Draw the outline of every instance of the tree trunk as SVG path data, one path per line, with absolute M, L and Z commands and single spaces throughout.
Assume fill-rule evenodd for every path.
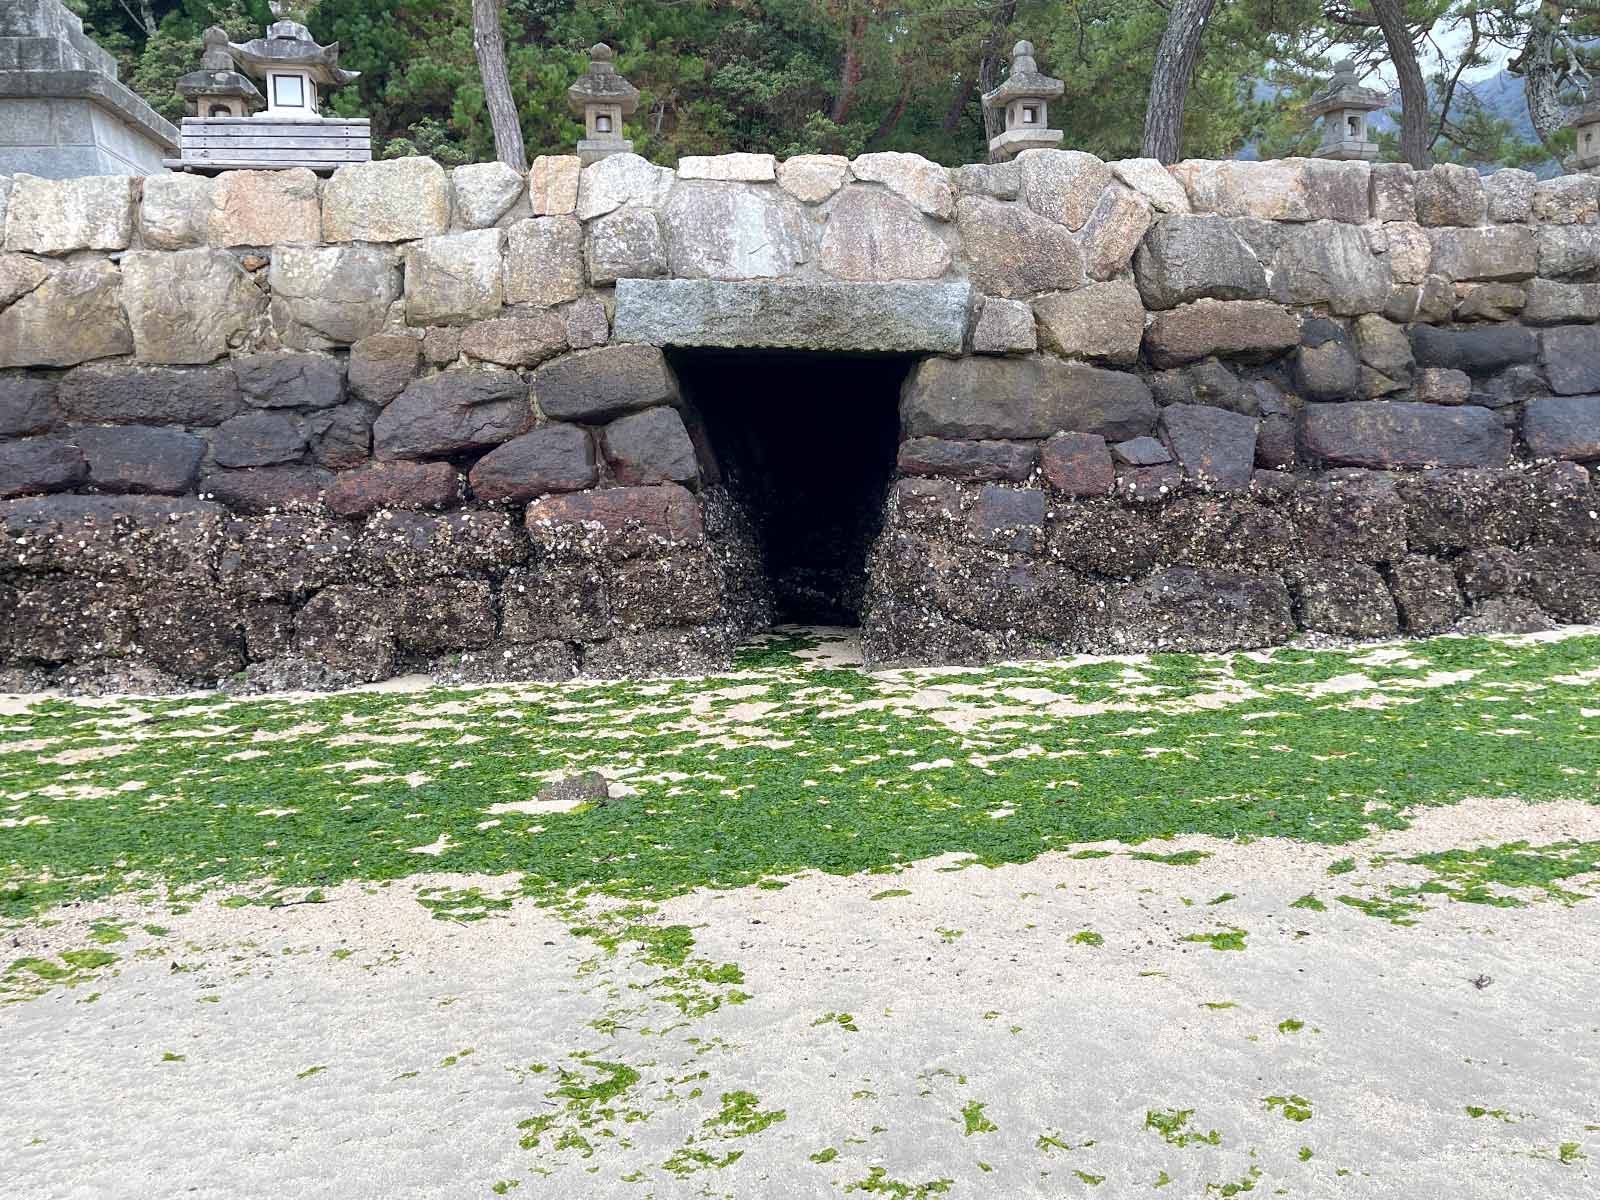
M 511 92 L 499 13 L 499 0 L 472 0 L 473 42 L 494 138 L 497 158 L 521 173 L 527 169 L 524 145 L 518 112 Z
M 910 74 L 903 74 L 903 80 L 896 102 L 868 138 L 865 144 L 869 146 L 886 136 L 897 126 L 905 111 L 909 98 Z
M 850 13 L 846 37 L 845 54 L 841 71 L 840 87 L 829 117 L 835 125 L 842 125 L 848 119 L 864 69 L 861 53 L 867 30 L 868 18 L 864 11 Z
M 1216 0 L 1174 0 L 1167 26 L 1158 48 L 1147 106 L 1143 142 L 1143 155 L 1167 164 L 1176 163 L 1181 158 L 1183 117 L 1187 93 L 1199 55 L 1202 37 Z
M 151 0 L 141 0 L 140 8 L 143 23 L 147 38 L 154 37 L 158 29 L 158 23 L 154 14 Z
M 947 110 L 941 126 L 945 133 L 954 133 L 959 126 L 961 118 L 976 89 L 977 83 L 975 78 L 967 78 L 961 82 Z
M 1400 146 L 1401 158 L 1415 169 L 1422 170 L 1431 166 L 1430 141 L 1427 128 L 1429 109 L 1427 88 L 1418 62 L 1415 44 L 1405 23 L 1402 0 L 1370 0 L 1374 16 L 1383 34 L 1398 79 L 1402 108 Z
M 1526 101 L 1532 125 L 1542 144 L 1554 153 L 1552 140 L 1566 125 L 1567 113 L 1558 96 L 1559 80 L 1555 62 L 1555 48 L 1562 15 L 1562 5 L 1551 0 L 1545 0 L 1533 17 L 1524 49 L 1512 66 L 1523 74 Z
M 1009 48 L 1005 44 L 1017 6 L 1016 0 L 996 5 L 991 18 L 991 26 L 980 47 L 978 85 L 981 92 L 986 94 L 998 85 L 1001 66 L 1008 61 Z M 1003 130 L 1004 113 L 983 109 L 985 145 Z

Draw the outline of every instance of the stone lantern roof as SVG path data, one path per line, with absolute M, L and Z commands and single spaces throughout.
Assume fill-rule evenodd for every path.
M 212 26 L 205 31 L 203 38 L 205 47 L 200 69 L 185 74 L 178 79 L 175 89 L 186 99 L 193 100 L 199 97 L 233 96 L 242 97 L 251 108 L 261 107 L 265 102 L 259 91 L 249 78 L 237 71 L 232 57 L 226 32 L 218 26 Z
M 580 77 L 568 90 L 569 103 L 575 115 L 583 116 L 588 106 L 597 104 L 618 106 L 623 116 L 632 114 L 638 107 L 639 91 L 617 72 L 612 61 L 614 52 L 603 42 L 591 47 L 589 71 Z
M 1062 80 L 1043 74 L 1038 68 L 1033 44 L 1025 40 L 1017 42 L 1012 51 L 1011 68 L 1007 77 L 998 87 L 983 95 L 982 100 L 985 107 L 997 108 L 1019 99 L 1052 99 L 1063 95 L 1064 85 Z
M 1390 99 L 1387 92 L 1361 86 L 1352 60 L 1344 59 L 1334 63 L 1334 73 L 1329 83 L 1311 98 L 1303 111 L 1308 117 L 1316 117 L 1339 111 L 1376 111 L 1387 107 Z
M 241 68 L 249 74 L 264 78 L 268 70 L 286 68 L 306 72 L 314 82 L 326 86 L 339 86 L 358 79 L 360 72 L 338 68 L 339 42 L 322 46 L 314 42 L 306 25 L 291 20 L 278 20 L 268 26 L 265 37 L 242 43 L 228 43 L 228 50 Z

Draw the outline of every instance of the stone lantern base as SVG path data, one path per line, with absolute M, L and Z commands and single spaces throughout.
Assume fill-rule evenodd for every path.
M 1059 130 L 1036 128 L 1019 128 L 1005 131 L 989 141 L 990 157 L 996 160 L 1011 159 L 1025 150 L 1057 148 L 1064 139 L 1064 132 Z
M 633 153 L 633 144 L 631 140 L 618 137 L 581 138 L 577 143 L 577 154 L 582 164 L 588 166 L 610 155 Z
M 1335 142 L 1321 144 L 1313 153 L 1316 158 L 1349 161 L 1373 161 L 1377 159 L 1380 149 L 1378 142 L 1362 139 L 1345 139 Z

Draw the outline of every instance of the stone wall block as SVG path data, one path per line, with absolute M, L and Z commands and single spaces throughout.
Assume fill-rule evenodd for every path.
M 1081 251 L 1066 227 L 1034 213 L 1021 203 L 997 201 L 981 197 L 963 197 L 957 206 L 956 222 L 973 285 L 986 295 L 1024 298 L 1045 292 L 1071 290 L 1086 282 Z
M 1539 333 L 1540 357 L 1551 389 L 1559 395 L 1575 395 L 1583 393 L 1600 393 L 1600 327 L 1588 325 L 1545 329 Z
M 1037 335 L 1034 312 L 1031 306 L 1022 302 L 993 297 L 983 299 L 969 340 L 971 351 L 978 354 L 998 354 L 1031 353 L 1037 349 Z
M 617 345 L 572 353 L 540 366 L 533 375 L 532 392 L 540 411 L 549 419 L 599 422 L 658 405 L 677 405 L 681 395 L 676 377 L 658 348 L 642 345 Z
M 1414 169 L 1407 163 L 1375 163 L 1371 165 L 1369 202 L 1372 218 L 1382 222 L 1404 222 L 1411 223 L 1416 221 L 1416 186 Z
M 1134 258 L 1135 277 L 1145 304 L 1152 309 L 1169 309 L 1196 299 L 1241 300 L 1264 298 L 1268 293 L 1267 277 L 1260 260 L 1221 217 L 1214 215 L 1170 215 L 1160 218 L 1149 230 Z
M 1114 442 L 1154 431 L 1157 409 L 1147 386 L 1134 375 L 1046 358 L 928 358 L 914 367 L 902 393 L 900 409 L 903 435 L 975 440 L 1047 437 L 1059 431 L 1094 433 Z
M 0 438 L 13 438 L 50 432 L 61 423 L 61 414 L 56 401 L 57 384 L 54 380 L 22 375 L 2 375 L 0 379 Z
M 344 363 L 329 355 L 276 351 L 235 358 L 231 364 L 238 383 L 240 393 L 246 403 L 258 408 L 296 408 L 317 409 L 328 408 L 341 403 L 344 397 Z
M 207 243 L 213 206 L 214 181 L 207 176 L 178 172 L 144 178 L 138 213 L 140 241 L 144 248 L 158 250 L 176 250 L 196 247 Z
M 407 323 L 415 325 L 438 324 L 459 324 L 496 315 L 504 299 L 502 242 L 505 235 L 497 228 L 423 238 L 405 248 L 405 302 Z
M 1540 276 L 1555 279 L 1578 277 L 1591 278 L 1600 272 L 1600 225 L 1577 225 L 1573 226 L 1546 226 L 1538 229 L 1538 272 Z
M 572 493 L 539 499 L 528 506 L 525 519 L 528 532 L 537 544 L 552 548 L 572 547 L 596 538 L 614 543 L 616 549 L 623 553 L 678 543 L 699 543 L 705 537 L 701 507 L 689 490 L 672 483 L 646 487 L 624 487 Z
M 179 424 L 194 427 L 214 426 L 245 409 L 234 370 L 229 364 L 192 368 L 143 367 L 132 364 L 94 364 L 73 369 L 62 378 L 56 395 L 65 418 L 80 424 Z
M 583 233 L 581 224 L 572 216 L 546 216 L 515 222 L 506 231 L 503 283 L 505 302 L 509 304 L 529 304 L 548 307 L 578 299 L 584 294 Z
M 224 467 L 259 467 L 298 462 L 306 451 L 307 437 L 303 423 L 291 414 L 275 411 L 258 411 L 241 415 L 223 423 L 211 434 L 212 455 L 217 464 Z
M 668 274 L 668 252 L 657 212 L 649 208 L 624 206 L 590 223 L 584 233 L 583 258 L 592 285 L 603 288 L 621 278 L 657 278 Z
M 1538 355 L 1538 346 L 1533 331 L 1512 325 L 1493 325 L 1456 330 L 1441 329 L 1426 325 L 1416 325 L 1411 330 L 1413 351 L 1417 365 L 1455 368 L 1474 375 L 1488 374 L 1514 364 L 1534 361 Z
M 1494 280 L 1522 280 L 1533 276 L 1537 269 L 1537 243 L 1533 230 L 1522 225 L 1484 225 L 1473 228 L 1440 228 L 1429 231 L 1432 248 L 1429 271 L 1457 281 Z
M 1108 163 L 1115 178 L 1141 195 L 1156 213 L 1189 213 L 1190 205 L 1188 195 L 1166 166 L 1155 159 L 1137 158 Z
M 1334 222 L 1318 222 L 1300 227 L 1279 252 L 1273 263 L 1273 297 L 1283 303 L 1297 305 L 1323 305 L 1334 314 L 1348 316 L 1379 312 L 1387 303 L 1392 280 L 1387 257 L 1373 254 L 1364 231 L 1357 226 Z
M 337 515 L 345 517 L 363 516 L 385 509 L 438 509 L 454 507 L 460 500 L 460 477 L 454 465 L 446 462 L 395 462 L 372 462 L 357 469 L 341 472 L 329 485 L 326 495 L 326 506 Z
M 1588 463 L 1600 461 L 1600 394 L 1540 398 L 1528 401 L 1523 414 L 1523 434 L 1530 453 L 1539 458 L 1552 458 Z
M 842 188 L 851 177 L 848 159 L 841 155 L 812 154 L 795 156 L 776 165 L 776 179 L 781 189 L 806 205 L 823 203 Z
M 120 176 L 95 176 L 56 180 L 18 174 L 12 180 L 5 222 L 5 250 L 55 255 L 82 250 L 122 250 L 132 244 L 135 178 Z
M 633 204 L 645 207 L 658 207 L 664 203 L 676 178 L 675 172 L 667 168 L 656 167 L 640 156 L 632 154 L 615 154 L 583 168 L 581 172 L 576 207 L 576 216 L 585 222 L 627 204 Z
M 0 310 L 33 291 L 50 276 L 52 268 L 47 262 L 20 254 L 2 254 L 0 258 Z
M 529 168 L 527 183 L 532 215 L 536 217 L 545 216 L 572 215 L 576 210 L 582 161 L 575 155 L 537 156 Z
M 411 383 L 375 420 L 373 430 L 374 457 L 385 460 L 442 457 L 491 448 L 530 430 L 535 421 L 526 383 L 514 372 L 495 370 L 450 370 Z
M 736 152 L 707 156 L 684 156 L 677 163 L 678 178 L 685 179 L 759 183 L 776 181 L 776 160 L 771 154 Z
M 378 406 L 385 405 L 402 391 L 416 375 L 421 359 L 421 340 L 405 334 L 376 334 L 357 341 L 351 348 L 347 366 L 348 383 L 351 391 L 357 398 Z
M 429 157 L 410 157 L 339 166 L 325 185 L 323 195 L 323 240 L 330 242 L 359 241 L 385 243 L 436 237 L 449 231 L 451 213 L 450 181 L 443 167 Z
M 99 491 L 117 493 L 149 493 L 179 495 L 194 490 L 206 447 L 204 439 L 178 430 L 138 425 L 132 426 L 94 426 L 76 430 L 75 439 L 87 463 L 89 484 Z
M 1320 562 L 1290 569 L 1286 574 L 1294 600 L 1299 624 L 1307 630 L 1347 637 L 1369 638 L 1390 636 L 1399 631 L 1399 620 L 1393 597 L 1378 572 L 1364 563 Z
M 1104 190 L 1112 181 L 1111 167 L 1095 156 L 1081 151 L 1048 149 L 1023 150 L 1016 158 L 1020 172 L 1022 200 L 1037 214 L 1074 230 L 1082 229 L 1092 214 Z
M 1416 193 L 1418 221 L 1425 226 L 1477 226 L 1483 223 L 1487 215 L 1487 201 L 1481 176 L 1471 167 L 1448 163 L 1438 164 L 1416 176 Z
M 670 271 L 674 277 L 737 280 L 784 277 L 815 256 L 816 229 L 798 204 L 765 190 L 744 185 L 707 182 L 684 182 L 675 187 L 661 210 Z
M 1506 427 L 1491 410 L 1477 406 L 1443 407 L 1430 404 L 1378 401 L 1309 405 L 1301 415 L 1300 437 L 1307 456 L 1333 466 L 1350 466 L 1383 469 L 1503 466 L 1507 460 L 1509 448 Z
M 658 406 L 613 420 L 600 433 L 600 443 L 606 460 L 618 482 L 627 485 L 677 483 L 696 488 L 700 480 L 700 468 L 695 449 L 678 411 L 672 407 Z
M 818 261 L 823 271 L 837 278 L 858 281 L 877 281 L 938 279 L 949 269 L 953 257 L 949 246 L 910 203 L 884 189 L 856 186 L 847 188 L 833 203 L 820 243 Z
M 1097 434 L 1075 433 L 1059 433 L 1047 439 L 1040 449 L 1040 462 L 1045 479 L 1059 492 L 1074 498 L 1103 497 L 1110 494 L 1115 484 L 1115 470 L 1105 439 Z
M 956 440 L 931 437 L 911 437 L 900 444 L 897 457 L 897 469 L 901 475 L 938 477 L 967 481 L 1025 481 L 1039 460 L 1039 449 L 1034 443 L 996 440 Z
M 1433 245 L 1427 230 L 1413 222 L 1392 222 L 1383 227 L 1386 249 L 1391 275 L 1395 282 L 1419 284 L 1426 278 L 1433 252 Z
M 1098 360 L 1124 365 L 1136 363 L 1144 333 L 1145 315 L 1137 289 L 1128 282 L 1092 283 L 1073 292 L 1053 293 L 1037 298 L 1033 304 L 1041 348 L 1061 356 Z
M 313 461 L 323 467 L 337 471 L 359 467 L 370 458 L 372 413 L 364 404 L 348 403 L 309 415 L 304 422 Z
M 958 198 L 969 196 L 977 196 L 1000 200 L 1018 200 L 1021 194 L 1021 179 L 1020 170 L 1015 160 L 998 163 L 967 164 L 950 169 L 950 177 Z
M 114 264 L 102 261 L 60 265 L 36 288 L 0 312 L 0 367 L 48 366 L 67 367 L 96 359 L 128 354 L 134 349 L 134 340 L 122 304 L 123 276 Z
M 1216 491 L 1235 492 L 1247 490 L 1251 483 L 1255 457 L 1257 422 L 1255 418 L 1208 405 L 1178 405 L 1162 408 L 1160 418 L 1161 432 L 1190 481 Z
M 201 494 L 211 497 L 231 510 L 246 514 L 265 514 L 277 512 L 314 511 L 320 509 L 324 492 L 333 479 L 331 473 L 319 467 L 302 464 L 286 464 L 261 468 L 216 470 L 204 475 L 199 486 Z
M 588 431 L 576 425 L 552 422 L 505 442 L 480 459 L 469 474 L 473 494 L 478 500 L 523 503 L 542 495 L 580 490 L 594 486 L 598 479 L 594 445 Z
M 541 312 L 527 317 L 499 317 L 473 323 L 462 330 L 461 350 L 470 358 L 509 367 L 532 367 L 568 349 L 566 321 L 559 313 Z
M 1533 189 L 1532 210 L 1534 220 L 1542 224 L 1555 225 L 1592 224 L 1600 207 L 1600 179 L 1586 173 L 1560 176 L 1538 182 Z
M 284 344 L 303 350 L 324 350 L 347 345 L 379 332 L 385 325 L 389 308 L 401 294 L 401 276 L 398 258 L 392 250 L 377 246 L 340 245 L 308 247 L 282 246 L 273 254 L 269 275 L 272 289 L 271 312 L 274 327 Z
M 1300 321 L 1298 316 L 1269 301 L 1223 301 L 1204 299 L 1158 314 L 1146 328 L 1144 345 L 1153 365 L 1160 367 L 1178 366 L 1214 355 L 1258 360 L 1271 357 L 1297 346 L 1300 340 Z
M 1225 217 L 1252 217 L 1266 220 L 1298 222 L 1319 219 L 1318 203 L 1309 187 L 1303 158 L 1251 162 L 1193 160 L 1176 164 L 1168 169 L 1186 188 L 1192 210 L 1197 213 L 1211 213 Z
M 1488 218 L 1491 222 L 1518 224 L 1528 221 L 1533 212 L 1533 196 L 1537 178 L 1531 171 L 1503 168 L 1485 177 L 1483 183 L 1486 196 Z
M 13 441 L 0 442 L 0 500 L 21 496 L 60 491 L 76 487 L 87 478 L 87 466 L 79 448 L 66 440 L 54 437 L 28 437 Z
M 1519 319 L 1528 325 L 1541 325 L 1600 320 L 1600 283 L 1567 283 L 1539 278 L 1530 281 Z
M 1279 644 L 1292 635 L 1294 628 L 1290 599 L 1282 581 L 1275 574 L 1190 567 L 1170 567 L 1156 571 L 1142 581 L 1121 586 L 1108 598 L 1104 636 L 1107 647 L 1152 649 L 1173 652 L 1218 652 Z
M 212 245 L 220 247 L 267 247 L 282 243 L 314 244 L 320 241 L 323 227 L 318 177 L 310 169 L 301 167 L 284 170 L 233 170 L 222 172 L 213 181 L 207 236 Z
M 1154 218 L 1151 206 L 1138 192 L 1114 182 L 1105 189 L 1078 238 L 1084 254 L 1086 274 L 1093 280 L 1110 280 L 1126 271 Z
M 1304 175 L 1310 208 L 1316 220 L 1328 220 L 1359 225 L 1364 224 L 1372 218 L 1371 184 L 1372 164 L 1362 161 L 1339 161 L 1319 159 L 1299 160 Z
M 205 364 L 249 343 L 260 331 L 267 309 L 267 298 L 233 255 L 218 249 L 198 248 L 167 253 L 137 250 L 124 256 L 122 297 L 137 356 L 143 362 L 162 364 Z
M 915 154 L 896 152 L 881 152 L 860 155 L 851 162 L 851 171 L 855 180 L 882 184 L 924 213 L 939 220 L 948 220 L 953 216 L 955 199 L 948 175 L 943 167 Z
M 451 171 L 450 178 L 455 220 L 462 229 L 472 230 L 492 227 L 508 214 L 523 196 L 525 178 L 523 174 L 504 162 L 495 161 L 458 166 Z

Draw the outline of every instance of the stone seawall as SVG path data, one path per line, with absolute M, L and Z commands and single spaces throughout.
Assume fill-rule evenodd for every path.
M 871 550 L 862 622 L 874 662 L 972 661 L 1044 652 L 1266 646 L 1306 630 L 1353 637 L 1600 620 L 1600 179 L 1313 161 L 1108 163 L 1074 151 L 1030 151 L 1013 164 L 946 168 L 906 155 L 685 158 L 675 171 L 622 155 L 581 170 L 575 158 L 540 158 L 525 177 L 497 163 L 446 170 L 423 158 L 345 166 L 325 182 L 304 171 L 0 181 L 0 686 L 179 686 L 229 681 L 330 686 L 421 668 L 460 680 L 690 670 L 718 664 L 774 611 L 761 532 L 719 462 L 693 390 L 680 386 L 671 356 L 692 347 L 907 355 L 898 447 Z

